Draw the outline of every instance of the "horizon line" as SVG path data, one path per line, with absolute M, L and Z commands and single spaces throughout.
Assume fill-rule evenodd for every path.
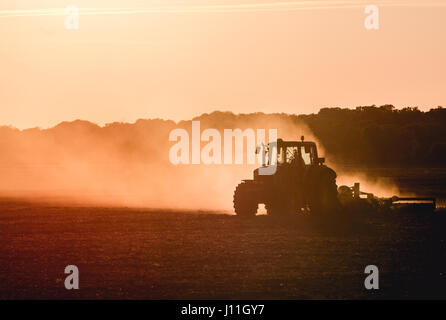
M 228 113 L 236 116 L 245 115 L 263 114 L 264 115 L 278 115 L 299 116 L 318 115 L 322 109 L 333 109 L 350 110 L 354 111 L 361 107 L 371 107 L 380 108 L 386 106 L 392 106 L 394 111 L 401 111 L 405 109 L 412 108 L 416 109 L 422 113 L 427 113 L 437 109 L 446 109 L 446 108 L 440 105 L 423 110 L 416 106 L 397 107 L 392 104 L 384 104 L 382 105 L 366 105 L 351 107 L 343 107 L 339 106 L 327 107 L 321 107 L 317 112 L 307 113 L 302 113 L 272 112 L 265 112 L 261 111 L 255 112 L 241 112 L 237 113 L 229 110 L 214 110 L 210 112 L 205 112 L 200 114 L 189 119 L 176 120 L 157 117 L 153 118 L 137 118 L 134 122 L 126 121 L 116 121 L 101 123 L 96 122 L 93 120 L 88 120 L 80 118 L 69 120 L 63 120 L 54 125 L 51 125 L 46 127 L 36 126 L 23 128 L 19 128 L 10 124 L 0 124 L 0 128 L 8 128 L 17 130 L 21 132 L 28 130 L 47 130 L 52 129 L 64 123 L 73 123 L 78 121 L 92 124 L 100 128 L 103 128 L 113 124 L 128 124 L 133 125 L 142 120 L 146 120 L 150 121 L 159 120 L 169 122 L 173 122 L 176 124 L 183 122 L 193 121 L 196 119 L 205 115 L 210 115 L 216 113 Z

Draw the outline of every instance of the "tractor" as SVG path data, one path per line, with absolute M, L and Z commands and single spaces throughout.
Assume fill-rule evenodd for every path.
M 275 171 L 271 174 L 266 174 L 259 169 L 267 167 L 266 160 L 261 168 L 254 169 L 253 180 L 243 180 L 235 189 L 233 202 L 236 215 L 243 217 L 251 217 L 256 215 L 259 204 L 264 204 L 268 215 L 275 216 L 285 216 L 293 214 L 309 212 L 313 216 L 329 215 L 332 217 L 346 210 L 351 212 L 351 209 L 362 212 L 375 211 L 387 212 L 406 211 L 436 211 L 436 199 L 432 197 L 402 197 L 394 196 L 390 198 L 381 198 L 360 190 L 360 183 L 355 183 L 353 187 L 345 186 L 336 187 L 336 172 L 324 164 L 325 159 L 318 156 L 317 146 L 314 142 L 304 141 L 303 135 L 300 141 L 285 141 L 278 139 L 276 143 L 270 144 L 267 150 L 269 163 L 275 164 Z
M 309 212 L 316 215 L 329 214 L 340 207 L 336 182 L 336 174 L 334 170 L 324 165 L 325 159 L 319 157 L 317 147 L 314 142 L 306 141 L 301 136 L 301 141 L 285 141 L 278 139 L 274 146 L 277 152 L 271 152 L 272 144 L 269 145 L 269 162 L 277 165 L 275 172 L 271 174 L 261 174 L 260 168 L 254 169 L 253 180 L 243 180 L 236 188 L 234 194 L 234 205 L 235 213 L 239 216 L 248 217 L 256 215 L 259 204 L 264 204 L 268 215 L 275 216 L 281 216 L 293 214 L 300 212 Z M 275 159 L 271 159 L 273 154 Z M 268 164 L 263 164 L 264 168 Z

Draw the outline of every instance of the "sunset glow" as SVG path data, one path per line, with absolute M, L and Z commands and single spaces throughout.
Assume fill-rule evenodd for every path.
M 21 128 L 53 126 L 64 120 L 84 119 L 100 124 L 116 121 L 134 122 L 138 118 L 190 119 L 202 113 L 214 111 L 312 113 L 325 106 L 352 106 L 391 103 L 398 107 L 417 106 L 424 110 L 444 104 L 445 72 L 443 61 L 446 54 L 443 35 L 446 30 L 445 1 L 317 1 L 240 1 L 190 1 L 180 0 L 158 1 L 76 1 L 62 5 L 60 1 L 19 1 L 5 0 L 0 6 L 0 34 L 2 45 L 0 53 L 0 96 L 2 115 L 0 124 Z M 380 7 L 380 30 L 372 31 L 364 29 L 365 8 L 369 3 Z M 79 30 L 64 29 L 65 9 L 69 4 L 79 7 Z

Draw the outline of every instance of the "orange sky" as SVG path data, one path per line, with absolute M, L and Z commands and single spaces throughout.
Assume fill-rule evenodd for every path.
M 84 119 L 101 124 L 114 121 L 133 121 L 139 118 L 157 117 L 180 120 L 218 109 L 236 112 L 272 112 L 305 113 L 316 112 L 323 106 L 349 106 L 391 103 L 399 107 L 418 106 L 423 110 L 446 104 L 446 40 L 446 0 L 340 1 L 300 1 L 246 0 L 69 0 L 2 0 L 0 6 L 0 123 L 23 128 L 38 126 L 48 127 L 65 120 Z M 380 6 L 380 31 L 367 31 L 364 27 L 364 8 L 368 3 Z M 64 28 L 63 8 L 72 3 L 81 9 L 79 30 L 69 31 Z M 85 12 L 81 8 L 96 8 Z M 39 13 L 28 9 L 43 9 Z

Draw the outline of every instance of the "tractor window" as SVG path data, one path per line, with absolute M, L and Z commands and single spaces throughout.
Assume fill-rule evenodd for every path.
M 299 156 L 299 150 L 297 146 L 293 147 L 287 147 L 286 150 L 286 162 L 290 164 L 295 157 L 295 155 Z
M 311 165 L 317 162 L 317 152 L 315 146 L 310 144 L 304 144 L 298 143 L 300 144 L 296 144 L 285 146 L 279 148 L 277 158 L 279 163 L 283 164 L 284 163 L 292 164 L 293 163 L 301 163 L 307 165 Z
M 301 148 L 301 155 L 306 165 L 310 165 L 311 163 L 312 153 L 311 155 L 312 148 L 305 148 L 303 145 Z M 305 150 L 306 149 L 308 150 Z
M 277 160 L 278 158 L 278 163 L 283 164 L 285 160 L 284 149 L 283 147 L 282 147 L 278 149 Z

